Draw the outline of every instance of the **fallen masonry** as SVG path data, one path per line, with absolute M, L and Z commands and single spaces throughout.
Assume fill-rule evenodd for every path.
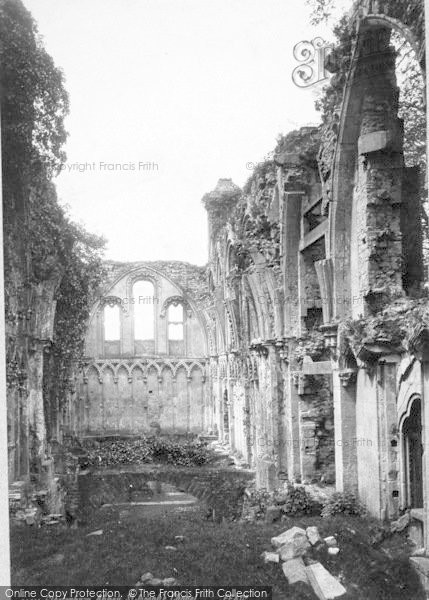
M 317 561 L 312 553 L 316 553 L 323 547 L 327 548 L 328 554 L 335 557 L 340 551 L 335 536 L 328 536 L 323 541 L 316 526 L 306 528 L 293 527 L 276 536 L 271 538 L 271 543 L 276 552 L 265 552 L 261 555 L 265 563 L 282 561 L 281 568 L 290 585 L 301 584 L 309 585 L 320 600 L 333 600 L 341 597 L 347 592 L 344 587 L 321 563 Z
M 148 572 L 143 574 L 142 574 L 139 581 L 135 583 L 135 586 L 163 586 L 168 587 L 181 585 L 177 579 L 171 577 L 162 579 L 156 578 L 152 573 Z

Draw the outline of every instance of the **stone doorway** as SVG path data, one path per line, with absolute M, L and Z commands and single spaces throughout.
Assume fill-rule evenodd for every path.
M 415 398 L 412 402 L 408 417 L 404 421 L 402 429 L 404 454 L 404 469 L 406 492 L 406 506 L 413 508 L 423 508 L 422 458 L 423 453 L 422 434 L 421 403 L 421 398 Z

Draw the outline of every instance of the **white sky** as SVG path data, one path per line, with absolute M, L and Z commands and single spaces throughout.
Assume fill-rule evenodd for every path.
M 139 260 L 176 259 L 203 265 L 207 260 L 207 220 L 200 198 L 214 187 L 220 177 L 230 177 L 241 187 L 251 173 L 246 163 L 256 163 L 274 148 L 276 135 L 320 120 L 313 103 L 321 85 L 303 89 L 295 87 L 290 74 L 298 64 L 293 56 L 294 44 L 318 36 L 332 40 L 328 27 L 308 25 L 309 9 L 303 0 L 23 0 L 36 20 L 48 51 L 65 74 L 72 109 L 65 125 L 70 133 L 66 147 L 68 157 L 66 169 L 56 180 L 61 202 L 69 206 L 71 217 L 108 239 L 106 258 L 118 260 Z M 135 171 L 102 170 L 99 163 L 134 163 Z M 79 173 L 73 163 L 90 163 L 91 168 Z M 157 163 L 158 169 L 139 169 L 139 163 Z

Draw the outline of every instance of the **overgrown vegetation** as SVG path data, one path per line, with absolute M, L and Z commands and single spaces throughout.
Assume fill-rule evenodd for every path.
M 64 123 L 69 107 L 68 95 L 64 86 L 64 76 L 44 49 L 35 21 L 20 0 L 4 0 L 0 5 L 0 36 L 2 137 L 3 157 L 3 195 L 6 308 L 9 338 L 7 357 L 10 364 L 21 363 L 20 378 L 24 380 L 28 336 L 34 335 L 31 324 L 40 320 L 40 314 L 30 321 L 35 294 L 48 282 L 55 288 L 56 312 L 52 346 L 44 381 L 45 395 L 53 405 L 61 407 L 75 367 L 81 356 L 90 303 L 102 278 L 101 255 L 105 240 L 89 234 L 80 227 L 72 223 L 59 203 L 52 179 L 60 170 L 65 160 L 64 144 L 67 136 Z M 9 384 L 16 384 L 16 368 L 9 368 Z M 27 316 L 26 331 L 17 325 L 22 314 Z M 27 341 L 18 337 L 23 333 L 27 336 Z
M 429 326 L 429 312 L 427 296 L 419 299 L 407 298 L 401 298 L 393 301 L 387 307 L 376 314 L 363 318 L 346 321 L 340 325 L 341 352 L 347 355 L 347 345 L 356 354 L 359 350 L 363 344 L 386 344 L 397 349 L 412 350 L 410 346 L 418 332 L 423 328 Z
M 320 505 L 309 493 L 303 486 L 294 486 L 289 483 L 286 501 L 282 509 L 285 514 L 290 516 L 305 515 L 311 515 L 320 514 Z
M 152 436 L 131 440 L 106 440 L 99 442 L 86 442 L 84 447 L 87 451 L 89 464 L 95 466 L 113 466 L 123 464 L 138 464 L 158 462 L 179 466 L 199 466 L 209 463 L 213 456 L 205 443 L 197 441 L 175 441 L 169 438 Z
M 372 544 L 374 525 L 371 521 L 342 515 L 331 518 L 305 516 L 297 518 L 286 517 L 281 523 L 267 524 L 264 528 L 256 523 L 229 522 L 218 524 L 208 521 L 202 507 L 179 508 L 168 510 L 136 507 L 130 510 L 105 508 L 96 512 L 84 528 L 72 529 L 62 526 L 40 528 L 24 527 L 12 531 L 12 585 L 75 585 L 77 581 L 83 581 L 89 585 L 133 585 L 143 573 L 150 572 L 157 577 L 176 577 L 182 585 L 209 586 L 264 585 L 273 586 L 273 600 L 314 600 L 315 596 L 308 587 L 297 585 L 289 586 L 279 564 L 264 564 L 260 555 L 263 550 L 272 550 L 270 539 L 291 527 L 317 526 L 322 537 L 335 535 L 341 551 L 336 558 L 322 552 L 319 559 L 327 569 L 342 581 L 347 590 L 347 600 L 424 600 L 426 596 L 408 559 L 409 553 L 406 540 L 399 536 L 387 546 L 377 547 Z M 103 529 L 103 535 L 86 537 L 88 533 L 98 529 Z M 177 546 L 175 553 L 164 548 L 168 545 Z M 184 537 L 183 543 L 177 543 L 174 538 L 179 535 Z
M 358 500 L 354 494 L 350 492 L 336 492 L 324 502 L 321 514 L 322 517 L 332 517 L 339 514 L 362 517 L 366 515 L 366 509 Z

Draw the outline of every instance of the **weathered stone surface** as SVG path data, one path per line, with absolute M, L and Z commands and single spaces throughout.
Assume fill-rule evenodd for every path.
M 278 563 L 280 559 L 278 554 L 279 553 L 266 551 L 261 554 L 261 556 L 263 559 L 264 563 L 268 563 L 272 562 L 274 563 Z
M 336 547 L 337 545 L 337 541 L 335 537 L 333 536 L 329 536 L 325 538 L 324 537 L 324 541 L 328 547 Z
M 410 556 L 410 561 L 415 568 L 422 574 L 426 577 L 429 577 L 429 558 L 427 557 L 422 557 L 412 556 L 411 558 Z
M 96 530 L 90 533 L 88 533 L 86 537 L 95 536 L 99 536 L 103 534 L 103 530 L 101 528 L 100 530 Z
M 320 600 L 333 600 L 341 597 L 346 593 L 346 589 L 329 572 L 325 569 L 321 563 L 316 563 L 306 567 L 307 576 L 314 591 Z
M 286 561 L 282 564 L 282 568 L 283 572 L 287 579 L 290 585 L 300 582 L 309 584 L 309 580 L 307 575 L 306 568 L 301 557 Z
M 311 545 L 315 545 L 321 542 L 322 540 L 317 527 L 315 526 L 309 526 L 311 527 L 307 527 L 306 532 L 307 537 Z
M 411 519 L 409 512 L 407 512 L 398 519 L 398 520 L 391 523 L 390 529 L 392 533 L 396 532 L 400 532 L 404 530 L 409 524 Z
M 167 587 L 171 586 L 175 586 L 179 585 L 179 583 L 177 579 L 173 578 L 165 578 L 162 582 L 163 585 Z
M 307 550 L 311 547 L 307 537 L 300 536 L 296 536 L 294 539 L 280 547 L 279 553 L 281 560 L 286 561 L 299 557 L 305 554 Z
M 294 527 L 287 530 L 278 536 L 271 538 L 271 543 L 274 548 L 278 549 L 285 544 L 286 544 L 299 537 L 306 537 L 306 531 L 303 529 L 298 527 Z

